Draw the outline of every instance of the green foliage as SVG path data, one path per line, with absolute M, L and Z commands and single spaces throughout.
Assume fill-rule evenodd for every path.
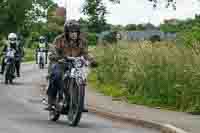
M 107 10 L 105 5 L 104 4 L 102 0 L 85 0 L 85 1 L 82 12 L 89 17 L 88 20 L 89 24 L 88 22 L 88 27 L 91 32 L 99 33 L 103 31 L 104 31 L 106 23 L 105 15 L 107 14 Z
M 16 32 L 20 30 L 19 29 L 23 24 L 26 18 L 26 13 L 31 9 L 32 5 L 32 0 L 9 0 L 5 1 L 5 0 L 0 2 L 0 21 L 1 19 L 0 26 L 0 31 L 4 33 L 5 34 L 12 31 L 12 32 Z
M 117 32 L 111 31 L 113 32 L 109 32 L 109 34 L 107 34 L 103 37 L 103 41 L 106 43 L 111 43 L 109 44 L 116 43 L 117 42 L 116 35 Z
M 97 43 L 97 35 L 94 33 L 88 33 L 87 39 L 88 41 L 88 45 L 91 46 L 95 46 Z
M 137 25 L 135 24 L 128 24 L 127 26 L 126 24 L 125 30 L 130 31 L 138 30 L 137 29 Z
M 45 17 L 45 15 L 44 13 L 46 8 L 53 3 L 51 0 L 47 0 L 44 2 L 40 0 L 5 0 L 3 1 L 1 0 L 0 5 L 0 30 L 4 35 L 5 36 L 10 32 L 27 32 L 28 29 L 29 31 L 33 23 L 39 21 L 37 20 Z
M 127 99 L 130 103 L 134 103 L 152 106 L 157 106 L 170 109 L 175 109 L 181 111 L 188 111 L 192 112 L 199 111 L 200 101 L 200 93 L 199 89 L 200 83 L 200 66 L 199 55 L 194 52 L 193 49 L 184 47 L 177 47 L 173 44 L 163 43 L 159 42 L 154 44 L 148 43 L 147 45 L 143 43 L 129 43 L 131 44 L 124 43 L 120 45 L 110 45 L 106 47 L 98 47 L 92 51 L 100 65 L 91 73 L 93 73 L 89 80 L 97 88 L 101 89 L 105 93 L 109 95 L 113 95 L 113 93 L 120 94 L 119 96 Z M 124 93 L 119 93 L 122 91 Z
M 161 31 L 166 32 L 168 32 L 175 33 L 180 31 L 180 27 L 176 26 L 178 25 L 168 24 L 161 24 L 160 27 Z
M 137 26 L 137 30 L 145 30 L 145 26 L 142 24 L 138 24 Z
M 154 35 L 150 37 L 150 41 L 153 43 L 157 41 L 161 41 L 161 39 L 159 35 Z
M 34 61 L 35 59 L 35 49 L 27 48 L 25 50 L 25 55 L 23 59 L 23 62 Z
M 176 22 L 175 23 L 171 22 L 165 23 L 161 25 L 160 26 L 161 31 L 166 32 L 173 32 L 177 34 L 177 43 L 181 45 L 184 45 L 188 47 L 193 47 L 193 48 L 199 45 L 200 39 L 200 16 L 196 14 L 194 19 L 180 20 L 176 20 Z

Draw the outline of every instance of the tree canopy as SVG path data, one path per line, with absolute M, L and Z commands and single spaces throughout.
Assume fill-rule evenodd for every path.
M 6 34 L 10 32 L 22 32 L 20 31 L 27 29 L 25 28 L 30 28 L 30 25 L 34 22 L 39 20 L 45 17 L 45 13 L 47 8 L 53 4 L 55 4 L 50 0 L 8 0 L 0 0 L 0 30 L 2 34 Z

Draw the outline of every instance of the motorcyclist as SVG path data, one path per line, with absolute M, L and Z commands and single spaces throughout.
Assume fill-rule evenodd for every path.
M 36 48 L 36 64 L 40 63 L 39 62 L 38 56 L 38 52 L 45 52 L 45 64 L 47 64 L 47 51 L 48 53 L 47 49 L 48 51 L 48 46 L 46 42 L 46 40 L 44 36 L 40 36 L 39 38 L 39 42 Z
M 15 49 L 16 53 L 15 56 L 18 56 L 20 52 L 17 46 L 18 46 L 18 42 L 17 35 L 14 33 L 10 33 L 8 36 L 8 44 L 5 45 L 2 51 L 2 54 L 5 55 L 8 48 L 12 48 Z M 20 67 L 19 69 L 20 65 L 20 62 L 16 61 L 15 60 L 15 65 L 18 78 L 20 75 Z M 2 74 L 4 73 L 5 65 L 6 65 L 5 62 L 5 57 L 3 57 L 2 62 L 1 72 L 0 73 Z
M 49 61 L 50 59 L 49 68 L 49 76 L 50 74 L 49 84 L 47 92 L 48 98 L 48 107 L 44 109 L 49 110 L 51 110 L 53 105 L 55 104 L 55 100 L 58 90 L 59 89 L 63 89 L 64 85 L 62 78 L 62 75 L 63 71 L 61 66 L 59 63 L 59 61 L 63 59 L 64 57 L 71 56 L 76 57 L 81 55 L 85 57 L 85 59 L 92 61 L 95 66 L 95 63 L 93 59 L 88 55 L 88 48 L 86 40 L 86 38 L 83 33 L 80 32 L 80 27 L 79 22 L 78 22 L 75 20 L 71 20 L 64 24 L 64 33 L 55 38 L 55 39 L 49 50 Z M 84 111 L 88 111 L 85 109 L 84 107 Z

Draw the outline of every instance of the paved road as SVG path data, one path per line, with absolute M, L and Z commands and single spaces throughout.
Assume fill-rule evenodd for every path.
M 80 124 L 77 128 L 73 128 L 68 126 L 66 117 L 62 117 L 58 122 L 52 122 L 48 121 L 48 113 L 43 110 L 44 106 L 41 102 L 40 90 L 41 86 L 39 83 L 41 82 L 41 77 L 44 77 L 45 73 L 44 70 L 38 70 L 37 66 L 33 65 L 23 65 L 22 73 L 22 77 L 16 80 L 14 85 L 4 85 L 1 80 L 0 87 L 0 132 L 3 133 L 45 133 L 45 132 L 50 133 L 67 133 L 65 132 L 77 133 L 81 132 L 82 133 L 105 133 L 109 132 L 118 133 L 159 133 L 151 129 L 147 129 L 130 125 L 127 123 L 113 121 L 90 114 L 91 113 L 84 114 Z

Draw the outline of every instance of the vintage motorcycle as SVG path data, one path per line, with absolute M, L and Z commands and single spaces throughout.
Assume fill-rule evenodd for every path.
M 46 60 L 45 62 L 46 58 L 46 50 L 41 48 L 37 50 L 37 56 L 36 54 L 37 58 L 38 65 L 40 69 L 44 69 L 44 67 L 46 63 L 45 64 Z
M 10 48 L 9 47 L 5 54 L 5 61 L 4 59 L 5 63 L 5 70 L 4 74 L 5 80 L 5 84 L 11 83 L 10 84 L 14 83 L 13 82 L 14 77 L 15 79 L 15 55 L 16 51 L 14 49 Z
M 50 111 L 49 112 L 49 119 L 52 121 L 57 121 L 62 113 L 62 115 L 68 115 L 68 120 L 70 125 L 73 126 L 77 126 L 80 121 L 82 115 L 84 104 L 85 91 L 87 72 L 87 68 L 88 62 L 82 56 L 80 57 L 69 57 L 65 58 L 62 62 L 64 69 L 64 74 L 63 78 L 64 82 L 64 90 L 60 90 L 56 98 L 56 102 L 55 106 L 51 107 L 54 108 Z

